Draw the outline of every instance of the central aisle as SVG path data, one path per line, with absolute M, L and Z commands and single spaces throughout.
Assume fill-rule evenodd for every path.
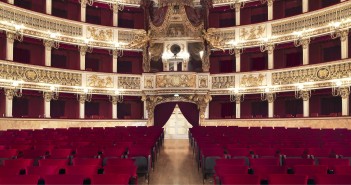
M 163 146 L 156 162 L 155 170 L 151 173 L 150 180 L 150 185 L 183 185 L 198 184 L 202 184 L 202 177 L 201 172 L 198 171 L 196 163 L 188 140 L 166 140 Z M 142 177 L 139 180 L 139 184 L 147 184 Z M 209 182 L 205 184 L 214 184 Z

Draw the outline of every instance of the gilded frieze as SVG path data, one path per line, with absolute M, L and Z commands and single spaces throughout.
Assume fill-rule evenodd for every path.
M 156 78 L 156 88 L 195 88 L 196 86 L 196 74 L 183 74 L 177 75 L 173 74 L 171 75 L 157 75 Z
M 88 38 L 93 38 L 94 40 L 101 41 L 113 41 L 113 30 L 111 29 L 102 29 L 97 27 L 93 27 L 89 26 L 91 27 L 87 27 Z
M 6 63 L 0 63 L 0 79 L 13 80 L 20 80 L 26 82 L 37 82 L 61 85 L 76 86 L 81 86 L 82 84 L 82 75 L 78 73 L 67 72 L 60 70 L 62 71 L 56 71 L 48 69 L 44 69 L 28 66 L 19 66 L 13 65 Z
M 235 77 L 234 75 L 230 75 L 222 76 L 224 75 L 220 75 L 218 76 L 213 76 L 212 79 L 212 89 L 216 89 L 229 88 L 234 88 L 235 86 Z
M 266 85 L 266 76 L 262 74 L 251 74 L 247 75 L 244 75 L 240 77 L 240 87 L 256 87 Z
M 198 78 L 198 87 L 201 88 L 209 88 L 208 84 L 209 76 L 207 75 L 199 75 Z
M 150 89 L 154 88 L 154 76 L 145 76 L 144 79 L 144 88 L 146 88 Z
M 252 40 L 261 38 L 266 37 L 266 26 L 262 24 L 263 25 L 257 25 L 246 28 L 245 27 L 240 29 L 240 39 L 243 40 Z
M 141 79 L 140 77 L 126 76 L 119 76 L 118 79 L 118 88 L 127 89 L 140 89 L 140 79 Z
M 113 88 L 113 84 L 114 84 L 112 76 L 105 76 L 99 75 L 93 74 L 95 75 L 87 75 L 87 86 L 90 87 L 107 88 Z
M 348 78 L 351 74 L 351 62 L 343 62 L 345 63 L 332 64 L 324 65 L 320 67 L 307 67 L 295 69 L 292 69 L 288 71 L 286 70 L 272 73 L 272 83 L 275 85 L 282 85 L 298 83 L 307 82 L 315 82 L 328 80 L 333 79 Z

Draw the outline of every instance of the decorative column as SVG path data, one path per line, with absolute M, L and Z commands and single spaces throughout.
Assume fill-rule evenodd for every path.
M 235 25 L 238 26 L 240 25 L 240 20 L 241 16 L 240 13 L 241 15 L 240 10 L 242 6 L 243 8 L 243 3 L 245 2 L 237 2 L 237 0 L 234 4 L 235 12 Z
M 348 43 L 349 39 L 348 38 L 349 30 L 347 29 L 348 30 L 343 30 L 342 29 L 340 38 L 341 42 L 341 59 L 345 59 L 348 58 Z
M 348 116 L 349 114 L 349 99 L 350 91 L 349 87 L 341 87 L 340 90 L 340 95 L 342 99 L 342 116 Z
M 268 69 L 274 69 L 274 53 L 275 45 L 273 44 L 269 44 L 267 45 L 268 59 Z
M 80 55 L 80 70 L 85 70 L 85 59 L 86 53 L 88 49 L 88 46 L 81 46 L 79 47 Z
M 113 26 L 118 27 L 118 12 L 119 10 L 122 11 L 124 7 L 122 6 L 124 5 L 120 5 L 117 3 L 114 4 L 110 6 L 112 6 L 111 8 L 113 11 Z
M 273 1 L 275 0 L 267 0 L 268 10 L 268 20 L 273 20 Z
M 52 48 L 54 44 L 54 41 L 50 40 L 43 40 L 43 43 L 45 47 L 45 66 L 51 66 L 51 54 Z
M 50 107 L 51 102 L 53 94 L 53 92 L 43 92 L 44 104 L 44 118 L 51 118 Z
M 51 15 L 52 13 L 52 0 L 46 0 L 46 7 L 45 11 L 46 13 L 47 14 Z
M 309 0 L 302 0 L 302 13 L 305 13 L 309 11 L 309 6 L 308 8 L 309 4 Z
M 200 127 L 204 122 L 205 118 L 205 114 L 207 107 L 209 104 L 209 103 L 212 99 L 211 95 L 209 94 L 205 94 L 207 95 L 195 95 L 192 99 L 197 105 L 199 110 L 199 114 L 200 118 L 199 123 Z
M 274 108 L 275 94 L 273 93 L 267 93 L 266 96 L 267 96 L 268 106 L 268 116 L 269 118 L 273 118 L 274 116 Z
M 303 51 L 302 50 L 303 54 L 303 65 L 305 65 L 309 64 L 309 50 L 310 38 L 306 38 L 306 39 L 301 40 L 302 49 Z
M 14 4 L 14 0 L 8 0 L 6 1 L 10 4 Z
M 300 94 L 303 101 L 303 117 L 309 117 L 309 101 L 311 94 L 310 94 L 311 92 L 310 91 L 302 90 L 301 92 L 300 90 Z
M 87 98 L 87 95 L 85 94 L 79 94 L 78 97 L 79 95 L 79 100 L 78 98 L 79 104 L 79 117 L 80 119 L 84 119 L 85 117 L 85 102 Z
M 6 60 L 13 61 L 13 57 L 14 45 L 15 34 L 10 32 L 6 32 L 6 39 L 7 37 L 6 42 Z
M 81 22 L 86 22 L 86 7 L 88 2 L 87 1 L 89 0 L 81 0 L 81 8 L 80 12 L 81 16 L 80 17 Z
M 241 95 L 242 96 L 244 95 L 238 94 L 235 95 L 236 109 L 236 118 L 241 118 L 241 103 L 242 99 Z
M 14 90 L 12 89 L 4 89 L 5 97 L 6 95 L 5 110 L 5 117 L 13 117 L 13 111 L 12 113 L 13 104 Z
M 236 68 L 236 72 L 240 72 L 241 68 L 241 53 L 240 49 L 235 49 L 235 56 Z
M 117 106 L 118 100 L 117 96 L 111 96 L 112 110 L 112 119 L 117 119 Z
M 118 50 L 116 49 L 114 50 L 113 50 L 112 65 L 112 71 L 113 73 L 117 73 L 118 69 L 117 67 L 118 65 L 117 66 L 118 58 Z
M 182 64 L 182 71 L 188 71 L 188 65 L 189 59 L 187 59 L 183 61 Z
M 154 110 L 156 106 L 163 98 L 162 96 L 146 96 L 145 94 L 143 95 L 141 100 L 146 104 L 147 116 L 148 119 L 147 126 L 153 126 L 154 124 Z

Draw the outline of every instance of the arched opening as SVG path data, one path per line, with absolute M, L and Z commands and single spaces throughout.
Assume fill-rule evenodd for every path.
M 159 126 L 165 128 L 166 138 L 183 139 L 188 139 L 187 130 L 193 126 L 199 126 L 199 111 L 196 104 L 188 102 L 168 102 L 166 103 L 159 104 L 155 107 L 154 114 L 154 125 Z

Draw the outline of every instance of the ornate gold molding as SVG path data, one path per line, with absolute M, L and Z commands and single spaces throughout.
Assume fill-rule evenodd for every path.
M 348 87 L 341 87 L 340 90 L 340 97 L 341 95 L 342 99 L 345 99 L 349 97 L 350 93 L 350 88 Z
M 114 81 L 112 76 L 105 76 L 97 75 L 93 74 L 95 75 L 87 75 L 87 86 L 90 87 L 107 88 L 113 88 Z
M 11 89 L 5 88 L 4 91 L 6 98 L 6 99 L 11 100 L 13 100 L 13 98 L 15 94 L 14 89 Z
M 101 29 L 103 28 L 89 26 L 88 28 L 87 26 L 88 36 L 89 37 L 90 37 L 94 39 L 94 40 L 101 41 L 112 41 L 113 39 L 113 30 L 111 29 Z
M 156 75 L 156 88 L 196 88 L 196 74 L 183 74 L 175 75 L 177 74 L 168 75 L 164 74 L 166 75 Z

